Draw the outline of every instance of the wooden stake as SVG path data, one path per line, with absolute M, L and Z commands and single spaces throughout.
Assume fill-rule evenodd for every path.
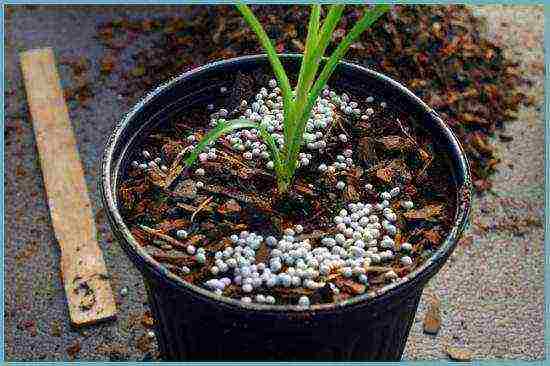
M 83 172 L 72 128 L 60 83 L 52 48 L 46 48 L 27 51 L 20 54 L 23 76 L 38 149 L 53 227 L 61 250 L 61 269 L 72 325 L 81 326 L 112 318 L 116 316 L 116 308 L 101 250 L 96 239 L 96 229 Z

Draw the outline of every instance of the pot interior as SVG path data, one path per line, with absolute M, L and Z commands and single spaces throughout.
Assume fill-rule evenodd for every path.
M 143 137 L 149 132 L 156 129 L 185 111 L 195 108 L 207 108 L 209 104 L 213 104 L 215 109 L 224 108 L 235 97 L 232 93 L 233 86 L 240 73 L 270 72 L 270 66 L 265 56 L 249 56 L 207 65 L 171 80 L 148 95 L 134 107 L 117 127 L 107 146 L 103 168 L 104 198 L 109 208 L 111 221 L 130 245 L 135 247 L 135 243 L 123 221 L 117 208 L 117 185 L 122 180 L 134 153 L 142 145 Z M 443 156 L 456 188 L 456 192 L 450 192 L 449 198 L 453 201 L 455 209 L 455 224 L 436 254 L 408 276 L 408 280 L 424 272 L 421 277 L 431 277 L 444 262 L 455 246 L 464 228 L 469 209 L 471 186 L 466 160 L 458 142 L 450 130 L 432 110 L 408 90 L 396 82 L 382 75 L 358 66 L 344 63 L 340 65 L 329 82 L 329 86 L 338 92 L 345 92 L 355 97 L 373 96 L 384 101 L 392 108 L 408 114 L 423 129 L 430 134 L 437 154 Z M 298 72 L 301 59 L 293 54 L 281 58 L 290 77 Z M 387 286 L 387 291 L 399 284 L 395 283 Z M 137 248 L 133 248 L 137 253 L 142 254 Z

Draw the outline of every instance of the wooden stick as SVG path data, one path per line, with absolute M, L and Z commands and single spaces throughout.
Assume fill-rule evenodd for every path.
M 51 48 L 26 51 L 20 54 L 21 64 L 27 96 L 45 184 L 53 227 L 61 250 L 61 269 L 72 325 L 79 326 L 90 324 L 115 317 L 116 307 L 102 253 L 96 238 L 96 229 L 83 172 L 73 132 L 58 75 L 53 52 Z

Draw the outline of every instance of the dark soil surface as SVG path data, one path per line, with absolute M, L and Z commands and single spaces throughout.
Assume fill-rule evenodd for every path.
M 479 34 L 484 25 L 483 19 L 474 17 L 468 8 L 461 6 L 394 6 L 392 11 L 380 18 L 379 25 L 364 33 L 352 47 L 346 58 L 399 80 L 440 113 L 461 139 L 470 160 L 476 188 L 481 191 L 491 188 L 491 181 L 487 179 L 494 172 L 499 159 L 487 136 L 516 116 L 520 105 L 534 102 L 518 89 L 519 84 L 530 85 L 517 71 L 517 64 L 504 57 L 501 47 Z M 263 52 L 253 33 L 231 6 L 189 7 L 192 15 L 189 20 L 176 16 L 131 21 L 125 18 L 103 24 L 99 29 L 98 37 L 107 50 L 101 62 L 101 69 L 104 74 L 116 74 L 126 83 L 122 94 L 132 98 L 139 97 L 144 89 L 149 89 L 182 72 L 215 60 Z M 276 50 L 282 53 L 302 53 L 307 30 L 308 6 L 257 6 L 253 9 L 271 37 L 276 40 Z M 328 54 L 361 14 L 359 7 L 349 6 L 335 33 Z M 121 52 L 130 50 L 135 63 L 131 71 L 118 68 Z M 152 48 L 133 50 L 132 43 L 144 38 L 152 39 Z M 86 90 L 81 96 L 76 89 L 77 97 L 85 98 Z
M 265 162 L 260 159 L 247 160 L 223 138 L 217 140 L 218 157 L 183 170 L 179 177 L 180 184 L 166 183 L 182 165 L 181 153 L 192 148 L 188 135 L 203 136 L 213 127 L 208 127 L 212 114 L 207 103 L 196 105 L 178 115 L 174 119 L 150 131 L 129 161 L 144 162 L 141 152 L 146 150 L 153 160 L 157 156 L 168 169 L 164 172 L 156 166 L 146 169 L 127 163 L 126 177 L 118 192 L 124 216 L 133 234 L 155 259 L 185 280 L 201 286 L 208 280 L 228 275 L 213 275 L 209 271 L 214 264 L 214 253 L 233 246 L 228 238 L 245 230 L 264 236 L 283 237 L 284 230 L 301 224 L 304 232 L 296 238 L 309 239 L 313 250 L 321 245 L 321 239 L 334 234 L 336 227 L 332 218 L 350 203 L 364 202 L 374 205 L 382 201 L 379 194 L 397 187 L 400 191 L 399 200 L 392 200 L 391 207 L 398 214 L 398 234 L 383 233 L 395 238 L 395 259 L 370 267 L 368 291 L 373 293 L 388 282 L 383 275 L 391 269 L 402 278 L 420 265 L 437 249 L 446 236 L 455 215 L 456 189 L 445 157 L 438 152 L 428 132 L 406 112 L 380 99 L 365 91 L 366 95 L 349 95 L 350 101 L 358 101 L 362 114 L 347 114 L 338 109 L 333 124 L 323 138 L 328 146 L 320 152 L 314 149 L 309 165 L 298 170 L 294 183 L 287 196 L 278 196 L 275 175 L 265 167 Z M 326 289 L 311 290 L 302 286 L 286 288 L 281 285 L 272 288 L 262 287 L 259 292 L 282 300 L 277 304 L 296 303 L 301 294 L 311 296 L 318 302 L 336 302 L 364 292 L 364 286 L 356 277 L 348 280 L 336 268 L 326 277 L 340 289 L 338 295 L 325 297 Z M 268 69 L 258 72 L 238 74 L 233 90 L 213 109 L 228 108 L 226 120 L 238 118 L 246 108 L 240 108 L 242 96 L 255 95 L 273 77 Z M 353 150 L 352 158 L 356 163 L 351 168 L 320 174 L 317 168 L 321 163 L 330 164 L 347 149 Z M 185 252 L 189 244 L 206 249 L 207 265 L 198 264 L 194 256 Z M 238 299 L 246 295 L 237 284 L 225 288 L 223 295 Z M 256 263 L 268 262 L 269 248 L 264 242 L 256 253 Z M 405 212 L 399 204 L 406 200 L 414 202 L 414 210 Z M 400 245 L 407 242 L 413 245 L 412 253 L 399 252 Z M 186 229 L 190 237 L 177 240 L 178 229 Z M 399 259 L 411 255 L 413 265 L 403 265 Z M 342 191 L 335 186 L 340 179 L 348 183 Z M 204 177 L 193 173 L 198 167 L 205 169 Z M 373 110 L 368 119 L 360 118 L 368 108 Z M 199 181 L 205 186 L 201 189 L 191 188 Z M 192 269 L 190 273 L 182 272 L 182 266 Z M 339 134 L 346 134 L 345 142 L 339 140 Z M 249 96 L 247 101 L 250 106 L 255 99 Z M 373 184 L 373 189 L 365 189 L 365 184 Z M 339 96 L 347 90 L 334 90 Z

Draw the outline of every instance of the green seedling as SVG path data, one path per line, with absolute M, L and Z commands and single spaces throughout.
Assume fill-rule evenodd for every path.
M 331 5 L 325 18 L 321 25 L 321 5 L 312 5 L 304 51 L 298 78 L 297 85 L 292 90 L 286 71 L 282 65 L 273 45 L 259 21 L 248 6 L 243 4 L 235 5 L 250 27 L 254 31 L 267 55 L 280 88 L 283 98 L 283 123 L 284 145 L 279 149 L 270 133 L 259 123 L 244 119 L 238 119 L 221 122 L 205 136 L 193 150 L 184 162 L 187 167 L 191 166 L 196 160 L 200 152 L 208 145 L 222 136 L 236 129 L 251 128 L 259 130 L 261 137 L 267 145 L 273 162 L 277 181 L 277 186 L 280 193 L 287 192 L 291 185 L 298 165 L 298 156 L 304 140 L 304 133 L 313 108 L 320 94 L 341 60 L 358 37 L 391 8 L 387 5 L 377 5 L 365 10 L 364 14 L 337 46 L 328 59 L 323 57 L 332 38 L 333 33 L 342 16 L 345 5 Z M 325 61 L 323 67 L 319 73 L 321 61 Z

